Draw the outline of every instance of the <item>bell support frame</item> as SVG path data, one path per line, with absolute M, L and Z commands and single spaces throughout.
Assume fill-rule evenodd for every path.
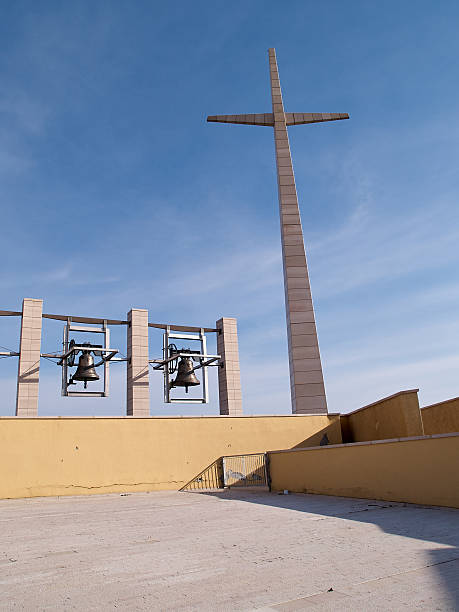
M 24 298 L 22 311 L 0 310 L 0 317 L 21 317 L 21 326 L 19 350 L 2 347 L 0 358 L 18 358 L 18 369 L 16 403 L 16 416 L 28 418 L 38 416 L 38 394 L 40 359 L 44 358 L 55 362 L 62 370 L 61 393 L 67 397 L 107 397 L 109 389 L 109 362 L 127 362 L 127 375 L 126 379 L 127 397 L 126 416 L 150 417 L 149 384 L 148 369 L 150 365 L 156 370 L 163 370 L 171 360 L 183 357 L 195 357 L 196 363 L 191 372 L 202 369 L 203 394 L 201 398 L 179 398 L 170 396 L 171 383 L 168 371 L 163 374 L 167 380 L 167 403 L 207 403 L 209 398 L 207 374 L 207 367 L 218 366 L 219 411 L 222 416 L 242 416 L 242 407 L 236 318 L 220 318 L 214 327 L 201 327 L 149 322 L 147 310 L 132 308 L 126 320 L 70 315 L 42 313 L 42 299 Z M 104 366 L 104 389 L 98 392 L 86 391 L 68 391 L 69 361 L 80 351 L 89 350 L 99 359 L 93 367 Z M 167 348 L 170 339 L 192 340 L 201 342 L 199 351 L 175 352 L 173 357 L 165 352 L 161 359 L 148 359 L 148 328 L 163 329 L 167 335 L 163 343 Z M 42 319 L 61 321 L 64 325 L 63 349 L 55 352 L 42 352 Z M 109 347 L 110 332 L 108 327 L 113 325 L 128 326 L 127 356 L 117 356 L 118 351 Z M 70 342 L 70 332 L 97 333 L 104 335 L 103 346 Z M 216 333 L 217 355 L 207 355 L 206 336 L 210 333 Z M 139 326 L 132 318 L 133 313 L 142 313 L 142 324 L 145 328 L 147 341 L 139 339 Z
M 164 403 L 208 403 L 209 399 L 208 388 L 208 376 L 207 367 L 214 365 L 219 365 L 220 355 L 207 355 L 207 341 L 204 328 L 201 328 L 199 334 L 186 334 L 182 332 L 173 332 L 168 325 L 163 335 L 163 359 L 149 360 L 154 370 L 162 370 L 164 375 Z M 172 382 L 170 378 L 169 363 L 181 357 L 189 357 L 201 360 L 198 366 L 193 367 L 193 372 L 202 368 L 202 396 L 199 398 L 175 398 L 171 397 Z M 200 352 L 175 352 L 171 355 L 170 346 L 170 339 L 175 339 L 200 342 Z
M 63 353 L 57 365 L 62 365 L 62 386 L 61 395 L 67 397 L 108 397 L 109 393 L 109 363 L 119 351 L 116 349 L 108 348 L 110 337 L 110 331 L 106 320 L 99 326 L 94 325 L 90 327 L 72 324 L 71 318 L 69 316 L 63 331 Z M 104 389 L 102 392 L 90 391 L 68 391 L 69 383 L 69 366 L 68 361 L 70 356 L 82 350 L 87 350 L 88 346 L 76 345 L 70 346 L 70 332 L 100 333 L 104 335 L 103 347 L 97 347 L 95 354 L 100 353 L 101 360 L 93 366 L 97 367 L 103 364 L 104 368 Z

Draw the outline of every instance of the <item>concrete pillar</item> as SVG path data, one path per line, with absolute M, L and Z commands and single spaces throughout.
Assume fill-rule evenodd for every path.
M 127 415 L 138 417 L 150 417 L 149 379 L 148 328 L 148 311 L 144 309 L 133 309 L 128 312 L 127 347 Z
M 41 346 L 42 320 L 42 314 L 43 300 L 30 298 L 23 299 L 19 357 L 17 387 L 16 410 L 16 416 L 25 417 L 38 417 L 39 374 Z
M 235 318 L 222 318 L 216 322 L 217 334 L 217 354 L 221 355 L 223 366 L 218 368 L 220 414 L 223 415 L 235 416 L 242 415 L 242 403 L 240 373 L 237 331 L 237 323 Z

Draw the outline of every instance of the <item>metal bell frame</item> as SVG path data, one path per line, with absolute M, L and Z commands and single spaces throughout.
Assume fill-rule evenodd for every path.
M 207 368 L 210 366 L 218 366 L 221 355 L 207 355 L 207 343 L 204 329 L 201 329 L 199 334 L 188 334 L 175 332 L 171 332 L 170 326 L 167 326 L 163 336 L 163 358 L 159 359 L 149 360 L 154 370 L 162 370 L 164 377 L 164 403 L 208 403 L 209 399 L 208 390 L 208 375 Z M 172 373 L 169 364 L 182 357 L 185 358 L 191 358 L 199 363 L 191 371 L 202 369 L 202 397 L 196 398 L 172 397 L 171 392 L 173 388 L 171 377 Z M 171 340 L 200 341 L 200 352 L 189 351 L 183 352 L 177 352 L 171 349 Z
M 107 397 L 109 394 L 109 362 L 114 360 L 117 361 L 125 361 L 122 359 L 114 359 L 119 350 L 109 348 L 110 332 L 106 319 L 101 326 L 90 326 L 73 325 L 69 317 L 64 327 L 63 336 L 63 353 L 58 362 L 62 367 L 62 396 L 69 397 Z M 88 351 L 89 350 L 102 359 L 98 362 L 93 364 L 95 368 L 103 364 L 103 381 L 104 387 L 103 391 L 69 391 L 69 387 L 72 383 L 69 379 L 69 368 L 74 365 L 76 355 L 81 351 Z M 96 333 L 103 334 L 103 345 L 89 345 L 86 343 L 79 345 L 70 339 L 70 332 L 75 332 Z

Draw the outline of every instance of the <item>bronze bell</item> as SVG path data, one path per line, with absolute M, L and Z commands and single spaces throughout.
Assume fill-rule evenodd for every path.
M 84 381 L 84 388 L 87 388 L 87 381 L 96 381 L 100 379 L 94 367 L 94 358 L 89 351 L 84 351 L 79 359 L 77 370 L 73 376 L 72 375 L 72 380 L 80 381 Z
M 174 381 L 170 382 L 172 387 L 185 387 L 186 392 L 188 392 L 188 387 L 200 385 L 200 382 L 197 378 L 193 370 L 193 361 L 191 357 L 181 357 L 178 366 L 177 375 Z

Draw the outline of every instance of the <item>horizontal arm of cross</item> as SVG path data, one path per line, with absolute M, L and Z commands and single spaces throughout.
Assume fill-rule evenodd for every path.
M 207 116 L 207 122 L 214 122 L 251 125 L 270 126 L 274 126 L 274 117 L 273 113 L 267 113 L 263 114 L 248 114 Z M 286 125 L 288 126 L 338 120 L 349 119 L 348 113 L 285 113 Z
M 285 113 L 286 122 L 287 126 L 320 122 L 332 121 L 337 120 L 349 119 L 349 115 L 346 113 Z
M 207 116 L 207 122 L 216 122 L 238 124 L 270 126 L 274 126 L 274 118 L 273 113 L 267 113 L 263 114 L 250 114 L 228 115 Z

